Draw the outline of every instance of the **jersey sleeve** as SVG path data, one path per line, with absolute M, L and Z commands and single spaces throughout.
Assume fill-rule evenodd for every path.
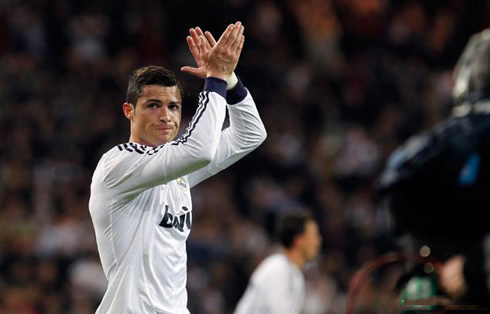
M 207 166 L 188 175 L 190 187 L 194 186 L 213 175 L 228 167 L 255 149 L 265 140 L 267 135 L 265 127 L 261 119 L 254 101 L 250 93 L 239 80 L 237 86 L 228 92 L 226 99 L 230 125 L 222 131 L 216 152 L 211 161 Z
M 207 78 L 205 84 L 204 91 L 200 93 L 198 108 L 184 134 L 176 140 L 157 147 L 149 147 L 132 143 L 121 144 L 107 156 L 103 165 L 103 178 L 108 187 L 112 188 L 129 197 L 136 195 L 149 188 L 166 183 L 204 167 L 212 160 L 216 153 L 226 112 L 226 81 L 214 78 Z

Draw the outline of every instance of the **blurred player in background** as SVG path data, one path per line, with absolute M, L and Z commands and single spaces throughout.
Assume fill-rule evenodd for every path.
M 490 206 L 490 29 L 472 36 L 455 68 L 453 93 L 455 105 L 453 115 L 430 131 L 412 138 L 403 146 L 394 152 L 380 178 L 380 192 L 387 196 L 393 213 L 398 234 L 410 233 L 418 247 L 425 245 L 429 246 L 432 252 L 432 256 L 444 262 L 438 276 L 438 286 L 455 301 L 488 306 L 490 298 L 490 224 L 487 217 Z
M 95 229 L 98 248 L 103 268 L 108 281 L 108 288 L 96 313 L 187 313 L 187 264 L 186 242 L 192 226 L 192 206 L 190 188 L 229 166 L 256 148 L 265 140 L 266 132 L 251 95 L 234 73 L 244 44 L 244 27 L 238 22 L 228 26 L 217 43 L 209 32 L 203 33 L 199 28 L 191 29 L 187 41 L 198 67 L 183 67 L 182 71 L 205 78 L 204 90 L 200 94 L 198 107 L 185 133 L 176 140 L 181 120 L 182 90 L 173 73 L 159 66 L 150 66 L 135 70 L 130 77 L 123 111 L 130 124 L 130 142 L 118 145 L 103 155 L 93 175 L 89 208 Z M 222 130 L 226 112 L 229 116 L 230 126 Z
M 303 270 L 306 264 L 316 258 L 320 249 L 321 239 L 318 226 L 314 219 L 306 212 L 293 212 L 282 216 L 278 226 L 277 234 L 283 248 L 282 252 L 271 255 L 264 260 L 253 273 L 245 292 L 237 306 L 234 314 L 290 314 L 301 313 L 305 296 L 305 284 Z

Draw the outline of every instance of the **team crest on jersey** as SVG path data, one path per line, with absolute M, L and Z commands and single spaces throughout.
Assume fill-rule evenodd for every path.
M 176 178 L 176 182 L 178 186 L 181 190 L 185 192 L 186 190 L 187 192 L 188 188 L 186 181 L 182 178 L 178 178 L 177 180 Z

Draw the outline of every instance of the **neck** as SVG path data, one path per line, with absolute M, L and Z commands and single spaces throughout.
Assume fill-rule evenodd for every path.
M 306 263 L 306 260 L 302 254 L 298 250 L 288 249 L 290 250 L 286 249 L 283 251 L 287 258 L 301 270 L 303 269 Z
M 138 143 L 136 144 L 145 145 L 150 147 L 154 147 L 158 146 L 146 141 L 143 139 L 133 135 L 134 134 L 131 134 L 129 140 L 129 142 Z

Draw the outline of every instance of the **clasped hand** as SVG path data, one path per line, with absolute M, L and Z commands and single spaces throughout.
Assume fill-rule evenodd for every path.
M 190 35 L 186 38 L 190 50 L 197 64 L 197 67 L 185 66 L 181 68 L 181 71 L 195 75 L 201 78 L 214 77 L 227 80 L 234 71 L 238 63 L 245 39 L 243 34 L 244 28 L 240 21 L 234 24 L 230 24 L 223 33 L 217 42 L 209 31 L 204 32 L 198 27 L 190 29 Z

